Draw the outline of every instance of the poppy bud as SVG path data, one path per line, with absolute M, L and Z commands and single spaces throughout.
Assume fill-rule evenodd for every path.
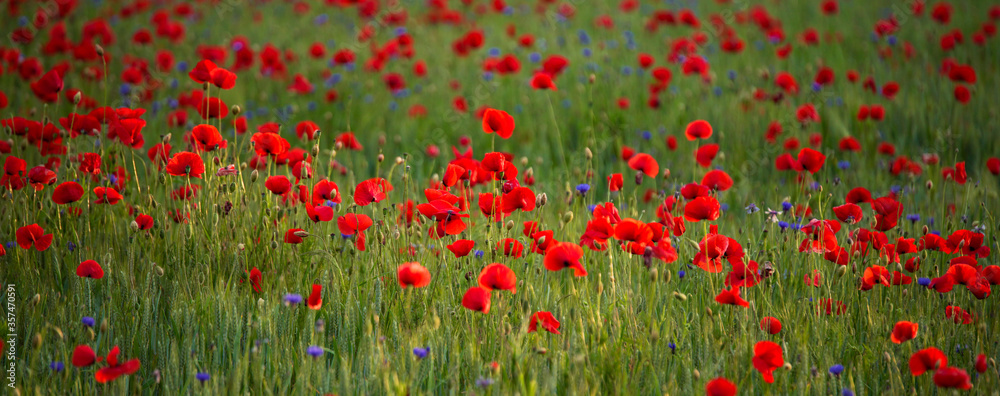
M 233 115 L 239 115 L 241 112 L 241 107 L 238 105 L 232 105 L 231 108 L 231 113 L 233 113 Z
M 700 379 L 700 374 L 699 370 L 693 368 L 692 375 L 696 381 L 697 380 Z
M 643 179 L 644 173 L 640 172 L 637 172 L 635 177 L 635 181 L 636 185 L 640 185 L 641 184 Z
M 251 173 L 250 178 L 250 182 L 252 183 L 256 181 L 258 179 L 259 175 L 258 171 L 255 168 Z
M 652 268 L 651 270 L 650 268 L 650 279 L 652 282 L 656 282 L 658 279 L 658 271 L 656 268 Z
M 302 238 L 310 236 L 310 235 L 308 232 L 304 231 L 297 231 L 293 233 L 296 236 Z
M 511 230 L 514 228 L 514 224 L 513 220 L 509 220 L 505 225 L 506 230 Z M 538 242 L 541 243 L 543 242 Z M 544 238 L 543 236 L 542 238 Z
M 396 157 L 395 160 L 395 164 L 397 165 L 401 165 L 404 161 L 402 157 Z
M 231 182 L 229 185 L 229 189 L 231 193 L 236 191 L 236 186 L 235 182 Z
M 100 325 L 100 331 L 103 333 L 107 331 L 109 325 L 107 319 L 103 319 Z
M 105 52 L 104 48 L 100 45 L 95 45 L 95 51 L 99 57 L 103 57 L 105 53 Z
M 845 275 L 847 271 L 847 267 L 845 266 L 839 266 L 836 271 L 836 274 L 838 278 L 839 278 Z
M 568 211 L 563 214 L 562 218 L 565 223 L 569 223 L 573 221 L 574 217 L 574 215 L 572 211 Z
M 65 338 L 63 333 L 61 329 L 59 327 L 53 326 L 53 331 L 58 335 L 60 340 L 61 340 Z
M 35 349 L 41 348 L 42 344 L 42 338 L 41 334 L 37 333 L 36 333 L 33 338 L 32 340 L 32 344 Z
M 377 159 L 378 162 L 380 163 L 384 161 L 384 155 L 382 154 L 378 154 Z
M 712 312 L 711 308 L 706 308 L 706 314 L 710 317 L 714 316 L 713 315 L 713 310 Z
M 337 153 L 337 150 L 331 150 L 330 152 L 330 156 L 331 160 L 336 157 Z
M 788 362 L 785 362 L 785 363 L 782 367 L 784 370 L 789 371 L 792 369 L 792 365 Z
M 884 356 L 888 362 L 892 362 L 893 361 L 892 356 L 888 353 L 890 352 L 886 352 L 885 351 Z M 936 366 L 940 364 L 940 360 L 934 362 Z
M 441 324 L 441 320 L 439 316 L 435 313 L 432 318 L 433 327 L 434 329 L 438 329 L 439 328 Z
M 536 195 L 536 206 L 540 207 L 543 206 L 547 203 L 547 196 L 544 192 L 540 194 Z
M 130 224 L 129 226 L 132 231 L 134 232 L 138 231 L 139 227 L 138 223 L 137 222 L 133 220 Z
M 79 91 L 74 95 L 72 100 L 74 105 L 78 105 L 81 102 L 82 98 L 82 92 Z
M 207 91 L 209 89 L 209 85 L 206 81 L 204 84 L 203 82 L 203 90 Z
M 157 275 L 162 277 L 164 274 L 164 270 L 163 268 L 159 266 L 154 264 L 154 271 L 155 271 Z
M 933 182 L 929 180 L 928 180 L 925 185 L 927 190 L 929 190 L 933 189 Z
M 536 347 L 535 350 L 536 353 L 542 355 L 543 355 L 547 353 L 547 349 L 543 347 Z
M 593 154 L 590 148 L 588 147 L 586 147 L 584 153 L 585 153 L 585 157 L 587 160 L 591 160 L 593 158 Z
M 276 250 L 278 247 L 279 246 L 277 242 L 272 240 L 271 243 L 271 248 L 274 250 Z
M 601 274 L 598 274 L 599 280 L 598 278 L 597 289 L 597 293 L 599 296 L 602 295 L 604 288 L 603 282 L 602 282 L 601 278 Z
M 160 183 L 161 184 L 165 184 L 166 182 L 166 180 L 165 173 L 160 173 L 158 176 L 158 180 Z
M 685 301 L 688 299 L 687 298 L 686 294 L 679 292 L 675 292 L 677 291 L 673 292 L 673 297 L 680 301 Z
M 263 310 L 265 307 L 265 303 L 262 297 L 257 300 L 257 305 L 259 309 Z
M 522 157 L 521 156 L 520 161 L 521 166 L 527 166 L 529 161 L 527 157 Z

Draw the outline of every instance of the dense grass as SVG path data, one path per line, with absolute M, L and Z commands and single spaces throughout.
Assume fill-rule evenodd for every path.
M 987 1 L 955 1 L 952 22 L 945 26 L 909 13 L 909 1 L 841 1 L 838 15 L 822 16 L 817 2 L 764 2 L 795 47 L 788 59 L 778 59 L 763 33 L 753 25 L 736 23 L 733 15 L 749 8 L 746 1 L 643 3 L 635 13 L 620 13 L 616 3 L 571 0 L 577 15 L 561 22 L 553 10 L 534 14 L 535 3 L 510 2 L 515 15 L 478 14 L 456 2 L 468 20 L 463 26 L 428 25 L 423 2 L 407 1 L 384 9 L 410 11 L 406 29 L 415 38 L 415 58 L 391 60 L 381 74 L 363 71 L 369 45 L 355 40 L 361 22 L 354 8 L 341 9 L 314 2 L 307 16 L 296 14 L 288 2 L 195 4 L 184 42 L 136 46 L 128 38 L 147 23 L 152 11 L 113 23 L 118 42 L 103 47 L 111 57 L 107 83 L 85 81 L 73 70 L 65 83 L 108 106 L 146 107 L 145 148 L 136 151 L 102 137 L 64 138 L 69 151 L 57 173 L 60 182 L 77 179 L 86 191 L 82 201 L 63 207 L 51 202 L 52 187 L 2 192 L 0 281 L 16 288 L 16 384 L 19 394 L 456 394 L 699 394 L 709 380 L 723 375 L 749 394 L 939 394 L 929 374 L 912 377 L 906 362 L 915 351 L 934 346 L 947 353 L 950 364 L 968 371 L 977 394 L 1000 392 L 996 363 L 978 375 L 972 365 L 981 352 L 994 361 L 1000 352 L 996 296 L 980 300 L 960 286 L 945 294 L 917 285 L 916 278 L 944 275 L 952 256 L 930 250 L 913 254 L 925 260 L 910 285 L 857 290 L 863 271 L 872 264 L 898 269 L 878 256 L 856 257 L 845 268 L 797 249 L 806 234 L 770 221 L 765 211 L 786 202 L 810 207 L 814 218 L 829 219 L 850 189 L 861 186 L 882 197 L 897 186 L 904 213 L 921 216 L 886 232 L 890 241 L 983 226 L 987 245 L 997 251 L 998 178 L 986 172 L 986 159 L 997 155 L 998 44 L 995 37 L 979 47 L 970 37 L 987 18 Z M 229 149 L 205 155 L 205 179 L 168 176 L 147 159 L 145 150 L 168 135 L 175 152 L 192 150 L 182 137 L 201 118 L 191 109 L 189 126 L 167 126 L 167 100 L 199 87 L 181 71 L 153 75 L 164 83 L 146 103 L 119 94 L 124 55 L 151 59 L 163 47 L 193 67 L 198 44 L 227 45 L 234 35 L 245 36 L 258 51 L 267 42 L 299 54 L 284 80 L 260 76 L 256 62 L 221 99 L 249 114 L 251 134 L 263 122 L 278 121 L 291 145 L 314 153 L 312 184 L 325 176 L 339 184 L 344 201 L 335 214 L 363 213 L 375 220 L 364 252 L 340 236 L 335 222 L 312 223 L 302 205 L 288 206 L 263 186 L 268 175 L 291 175 L 291 168 L 273 165 L 255 172 L 245 167 L 252 154 L 249 134 L 235 135 L 230 117 L 212 121 L 229 141 Z M 776 274 L 741 292 L 749 308 L 716 303 L 726 273 L 711 274 L 689 265 L 709 225 L 689 222 L 684 236 L 672 238 L 679 260 L 650 266 L 614 245 L 606 252 L 585 251 L 586 278 L 546 270 L 521 231 L 523 221 L 537 221 L 560 241 L 578 242 L 591 216 L 587 205 L 613 201 L 623 217 L 656 222 L 656 207 L 686 183 L 700 182 L 705 172 L 691 157 L 698 143 L 683 139 L 684 126 L 696 119 L 709 120 L 716 132 L 708 141 L 722 147 L 713 165 L 729 172 L 735 184 L 717 197 L 728 208 L 713 225 L 742 244 L 748 260 L 773 264 Z M 471 137 L 476 158 L 489 151 L 511 151 L 522 176 L 530 169 L 547 204 L 492 224 L 471 203 L 469 228 L 459 238 L 472 239 L 485 255 L 456 258 L 443 247 L 458 238 L 428 239 L 427 223 L 405 228 L 396 206 L 408 200 L 424 204 L 424 189 L 443 174 L 462 135 Z M 698 51 L 709 59 L 712 81 L 682 74 L 678 65 L 665 63 L 671 39 L 694 32 L 690 27 L 666 26 L 651 34 L 642 28 L 654 9 L 693 8 L 710 38 Z M 773 167 L 785 138 L 795 136 L 806 146 L 812 133 L 821 133 L 826 166 L 808 178 L 817 188 Z M 484 265 L 504 262 L 517 273 L 517 292 L 495 291 L 488 315 L 464 309 L 460 301 Z M 77 369 L 70 364 L 72 351 L 84 343 L 103 356 L 116 344 L 125 358 L 139 358 L 142 369 L 105 385 L 94 382 L 95 367 Z M 12 71 L 4 70 L 0 85 L 11 101 L 2 115 L 56 119 L 75 111 L 70 101 L 44 106 Z M 539 65 L 528 60 L 531 52 L 563 55 L 571 61 L 553 91 L 533 90 L 527 82 Z M 637 53 L 649 53 L 675 73 L 658 109 L 647 108 L 649 72 L 638 72 Z M 952 99 L 953 82 L 936 72 L 946 56 L 975 67 L 978 77 L 967 105 Z M 788 364 L 769 385 L 751 365 L 755 342 L 777 341 Z M 483 134 L 474 110 L 482 105 L 509 111 L 518 125 L 509 141 Z M 883 140 L 918 163 L 922 153 L 938 153 L 941 165 L 924 165 L 920 176 L 891 175 L 891 158 L 875 151 Z M 669 173 L 634 184 L 634 172 L 619 156 L 624 145 L 654 156 Z M 98 205 L 90 191 L 121 165 L 131 176 L 120 204 Z M 352 205 L 353 186 L 370 177 L 385 177 L 395 187 L 386 201 L 363 207 Z M 753 101 L 754 88 L 777 92 L 772 77 L 785 70 L 799 80 L 801 92 L 778 103 Z M 708 21 L 712 13 L 719 13 L 747 43 L 741 54 L 723 53 Z M 481 64 L 492 47 L 520 58 L 521 72 L 484 79 Z M 52 247 L 42 252 L 13 245 L 17 228 L 36 223 L 55 236 Z M 395 278 L 398 264 L 419 261 L 433 276 L 429 287 L 401 289 Z M 85 22 L 121 5 L 86 1 L 64 22 L 74 42 Z M 844 77 L 848 68 L 902 88 L 894 100 L 873 94 Z M 485 46 L 464 58 L 453 55 L 449 44 L 470 29 L 472 21 L 486 36 Z M 895 47 L 872 37 L 872 26 L 894 9 L 901 22 Z M 97 182 L 81 174 L 71 156 L 100 152 L 104 172 Z M 561 323 L 560 335 L 527 331 L 530 315 L 550 310 Z M 286 293 L 308 294 L 313 283 L 323 285 L 322 309 L 283 303 Z M 46 162 L 38 150 L 5 131 L 15 155 L 32 167 Z M 898 346 L 888 339 L 895 322 L 905 320 L 920 323 L 917 338 Z M 327 65 L 331 52 L 346 47 L 359 53 L 356 70 Z M 523 258 L 507 258 L 492 249 L 504 237 L 518 238 L 526 247 Z M 841 36 L 839 41 L 801 46 L 798 36 L 808 27 Z M 296 122 L 314 120 L 323 132 L 316 142 L 301 141 L 293 134 Z M 821 64 L 836 71 L 836 82 L 816 93 L 808 86 Z M 860 104 L 884 104 L 885 121 L 859 121 L 854 117 Z M 43 36 L 21 49 L 25 56 L 39 56 L 46 70 L 67 56 L 43 57 Z M 966 34 L 965 42 L 946 54 L 938 45 L 939 36 L 957 27 Z M 390 94 L 380 77 L 387 72 L 400 72 L 407 80 L 407 94 Z M 77 277 L 74 270 L 83 260 L 97 260 L 106 273 L 98 280 Z M 941 167 L 967 163 L 969 182 L 963 185 L 942 178 Z M 535 49 L 524 49 L 503 33 L 508 24 L 536 37 Z M 816 105 L 822 122 L 801 126 L 794 110 L 805 102 Z M 335 135 L 354 130 L 364 150 L 334 150 Z M 325 103 L 322 71 L 339 74 L 337 102 Z M 949 304 L 976 314 L 974 324 L 957 325 L 944 317 Z M 306 96 L 286 92 L 294 74 L 301 73 L 317 87 Z M 155 217 L 151 231 L 135 231 L 129 209 Z M 172 200 L 171 192 L 188 184 L 203 186 L 193 201 Z M 845 302 L 843 315 L 817 314 L 821 298 Z M 781 319 L 782 333 L 770 336 L 758 327 L 765 315 Z M 299 227 L 311 234 L 299 245 L 283 243 L 284 232 Z M 785 126 L 778 144 L 767 144 L 763 135 L 774 120 Z M 308 58 L 309 44 L 333 40 L 323 60 Z M 842 152 L 836 145 L 846 135 L 859 139 L 863 152 Z M 263 271 L 262 292 L 254 292 L 245 276 L 252 267 Z M 609 194 L 605 177 L 623 172 L 624 189 Z M 593 20 L 602 13 L 614 16 L 614 29 L 594 28 Z M 217 177 L 214 170 L 231 163 L 243 168 L 238 175 Z M 865 221 L 837 233 L 844 246 L 849 229 L 868 228 L 871 211 L 865 206 Z M 378 25 L 375 40 L 380 44 L 392 37 L 394 27 Z M 457 95 L 469 100 L 469 113 L 457 113 L 451 105 Z M 822 286 L 809 288 L 801 279 L 818 269 Z M 416 59 L 427 61 L 427 77 L 412 75 Z M 426 117 L 406 116 L 417 103 L 426 107 Z M 318 359 L 305 353 L 314 344 L 325 350 Z M 913 58 L 903 56 L 902 42 L 913 43 Z M 439 158 L 425 153 L 430 143 L 442 148 Z M 995 254 L 979 259 L 979 265 L 997 265 Z M 847 368 L 839 377 L 827 372 L 836 363 Z M 667 136 L 679 139 L 677 151 L 667 150 Z M 425 359 L 414 356 L 417 346 L 431 349 Z M 179 211 L 191 216 L 179 224 L 170 214 Z M 574 191 L 582 182 L 592 186 L 585 196 Z M 84 316 L 96 318 L 94 329 L 80 323 Z M 632 101 L 629 110 L 617 107 L 619 97 Z M 312 22 L 321 12 L 330 20 L 321 26 Z M 776 219 L 799 222 L 789 210 Z M 331 168 L 333 159 L 347 168 L 345 174 Z M 881 59 L 878 50 L 888 46 L 893 56 Z M 499 185 L 475 186 L 477 194 Z

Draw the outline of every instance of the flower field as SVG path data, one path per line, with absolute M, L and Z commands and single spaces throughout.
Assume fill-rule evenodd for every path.
M 2 366 L 4 394 L 309 395 L 355 394 L 896 395 L 1000 394 L 1000 304 L 990 291 L 999 284 L 1000 151 L 997 91 L 1000 87 L 1000 4 L 995 1 L 851 0 L 529 0 L 10 0 L 0 3 L 0 164 L 0 286 L 3 290 Z

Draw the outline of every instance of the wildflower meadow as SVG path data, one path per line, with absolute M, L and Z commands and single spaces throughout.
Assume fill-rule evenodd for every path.
M 1000 2 L 992 0 L 317 0 L 9 0 L 0 2 L 0 253 L 2 394 L 19 395 L 426 395 L 1000 395 L 1000 305 L 990 291 L 1000 283 L 997 243 L 1000 182 L 1000 37 Z

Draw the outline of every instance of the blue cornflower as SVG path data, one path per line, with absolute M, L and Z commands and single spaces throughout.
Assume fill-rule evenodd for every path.
M 590 190 L 591 186 L 589 184 L 583 183 L 585 184 L 580 184 L 576 186 L 576 190 L 580 195 L 584 195 Z
M 749 205 L 745 207 L 746 212 L 747 214 L 751 214 L 755 213 L 760 210 L 759 209 L 754 203 L 750 203 Z
M 91 317 L 86 316 L 84 317 L 83 317 L 81 321 L 84 326 L 89 327 L 94 327 L 96 323 L 95 319 Z
M 832 366 L 831 366 L 828 371 L 835 376 L 839 376 L 844 370 L 844 366 L 840 364 L 836 364 Z
M 60 361 L 54 361 L 50 363 L 49 367 L 56 372 L 60 372 L 64 370 L 64 363 Z
M 196 375 L 196 379 L 203 383 L 211 379 L 211 375 L 205 372 L 198 372 Z
M 474 250 L 473 253 L 475 257 L 480 259 L 483 258 L 484 254 L 484 251 L 482 250 Z
M 323 348 L 315 345 L 307 347 L 307 354 L 314 357 L 319 357 L 323 355 Z
M 929 286 L 931 282 L 931 278 L 921 277 L 919 278 L 918 279 L 918 284 L 925 287 Z
M 849 169 L 850 167 L 850 162 L 846 160 L 840 160 L 837 165 L 840 169 L 845 170 Z
M 428 356 L 430 349 L 429 347 L 415 347 L 412 351 L 415 356 L 419 359 L 422 359 Z
M 789 202 L 785 201 L 786 202 L 782 202 L 782 209 L 785 213 L 786 212 L 792 209 L 793 205 Z
M 481 388 L 485 388 L 491 386 L 494 382 L 494 380 L 489 378 L 482 378 L 482 377 L 478 379 L 477 378 L 476 385 Z
M 920 220 L 920 218 L 919 214 L 910 214 L 906 216 L 907 220 L 911 221 L 911 223 L 914 223 Z
M 284 295 L 283 299 L 286 305 L 294 305 L 298 304 L 302 302 L 303 298 L 300 294 L 289 293 Z
M 778 224 L 782 231 L 789 227 L 789 223 L 785 221 L 779 221 Z
M 678 273 L 679 278 L 682 279 L 686 276 L 686 272 L 683 270 L 679 270 Z

